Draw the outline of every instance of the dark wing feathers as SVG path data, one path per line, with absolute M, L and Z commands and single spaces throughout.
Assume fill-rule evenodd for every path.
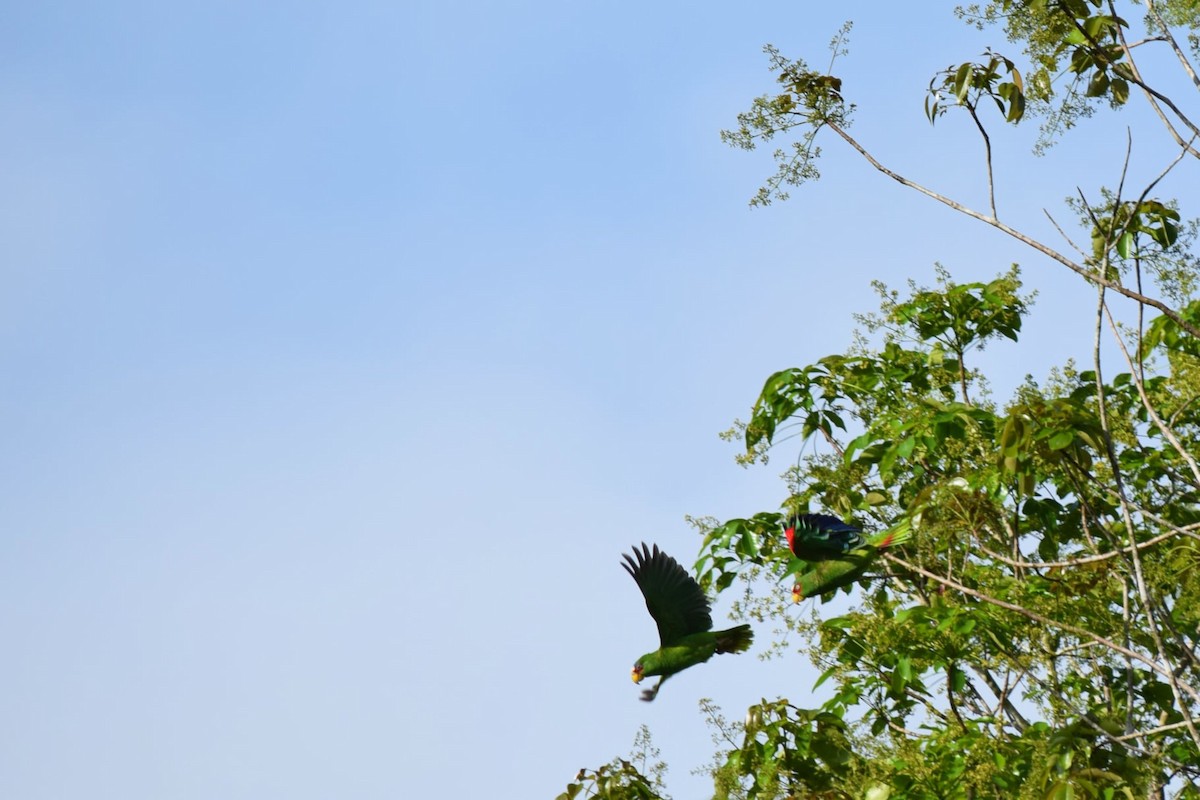
M 625 553 L 623 566 L 636 581 L 644 596 L 649 612 L 656 622 L 662 646 L 667 646 L 690 634 L 707 631 L 712 627 L 709 603 L 698 584 L 684 568 L 654 544 L 653 551 L 644 542 L 639 550 L 635 545 L 632 557 Z
M 866 541 L 861 532 L 861 528 L 844 522 L 836 517 L 824 514 L 804 514 L 796 517 L 791 523 L 795 533 L 791 543 L 791 548 L 798 557 L 808 560 L 819 560 L 847 552 L 863 545 Z

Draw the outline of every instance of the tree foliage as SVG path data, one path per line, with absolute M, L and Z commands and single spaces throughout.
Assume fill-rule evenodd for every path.
M 1190 110 L 1141 65 L 1176 68 L 1197 88 L 1200 6 L 1194 2 L 1119 3 L 1112 0 L 1004 0 L 958 10 L 969 23 L 1000 28 L 1022 56 L 992 52 L 948 68 L 930 81 L 925 111 L 932 123 L 951 113 L 967 113 L 983 143 L 990 208 L 970 208 L 890 169 L 850 133 L 853 108 L 839 79 L 767 49 L 780 88 L 756 100 L 725 139 L 749 150 L 782 135 L 795 141 L 776 153 L 780 168 L 751 202 L 766 204 L 817 176 L 818 140 L 830 135 L 906 188 L 1021 241 L 1036 258 L 1075 272 L 1095 308 L 1095 347 L 1042 382 L 1026 380 L 1005 403 L 994 400 L 972 360 L 982 347 L 1017 342 L 1033 306 L 1015 266 L 989 282 L 957 283 L 942 269 L 935 286 L 894 291 L 879 283 L 880 312 L 861 318 L 865 335 L 843 351 L 768 376 L 746 423 L 737 427 L 749 463 L 796 439 L 814 445 L 789 473 L 781 506 L 704 527 L 696 575 L 708 593 L 745 589 L 738 611 L 773 621 L 799 634 L 831 697 L 816 709 L 765 699 L 732 726 L 709 713 L 722 744 L 712 768 L 715 798 L 949 798 L 1200 797 L 1200 390 L 1200 302 L 1192 298 L 1198 274 L 1194 230 L 1174 200 L 1156 194 L 1159 178 L 1130 190 L 1122 164 L 1109 177 L 1117 189 L 1096 186 L 1069 204 L 1087 237 L 1085 246 L 1061 251 L 1000 219 L 992 185 L 990 126 L 1041 120 L 1044 146 L 1096 111 L 1143 102 L 1166 134 L 1163 173 L 1196 167 L 1200 134 Z M 855 605 L 820 603 L 812 619 L 795 616 L 777 582 L 796 568 L 780 524 L 790 513 L 829 512 L 874 531 L 905 524 L 916 532 L 909 544 L 882 553 L 862 581 L 845 588 Z M 662 792 L 635 772 L 608 767 L 624 795 L 595 784 L 573 796 L 658 797 Z M 835 60 L 845 52 L 846 28 L 833 41 Z

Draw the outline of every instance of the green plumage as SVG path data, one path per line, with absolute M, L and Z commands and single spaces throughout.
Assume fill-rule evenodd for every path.
M 842 558 L 831 559 L 816 563 L 806 571 L 798 575 L 792 594 L 796 600 L 807 598 L 833 591 L 859 579 L 874 559 L 874 553 L 865 550 L 853 551 Z
M 840 556 L 810 563 L 797 577 L 793 590 L 793 598 L 797 603 L 803 599 L 827 593 L 859 580 L 882 549 L 907 541 L 912 535 L 911 527 L 906 520 L 895 526 L 867 538 L 864 545 L 851 550 Z
M 660 676 L 655 686 L 643 692 L 641 700 L 653 701 L 663 682 L 672 675 L 709 659 L 716 653 L 742 652 L 749 648 L 753 635 L 748 624 L 721 631 L 713 631 L 709 603 L 696 581 L 676 561 L 654 546 L 652 551 L 644 542 L 640 550 L 634 546 L 632 557 L 626 554 L 622 565 L 636 581 L 644 596 L 647 608 L 656 622 L 660 638 L 660 648 L 639 658 L 633 668 L 633 680 L 638 683 L 646 676 Z

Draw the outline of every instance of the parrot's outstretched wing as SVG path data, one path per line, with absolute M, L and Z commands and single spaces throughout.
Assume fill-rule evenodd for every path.
M 672 558 L 654 546 L 652 551 L 644 542 L 639 550 L 635 545 L 632 557 L 625 553 L 623 566 L 636 581 L 645 598 L 647 608 L 657 624 L 662 646 L 668 646 L 688 635 L 711 630 L 712 622 L 709 603 L 702 590 L 689 573 Z

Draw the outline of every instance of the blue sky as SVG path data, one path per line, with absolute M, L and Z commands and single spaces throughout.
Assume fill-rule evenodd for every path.
M 655 643 L 654 627 L 618 558 L 633 542 L 654 541 L 689 565 L 699 545 L 683 514 L 735 517 L 774 507 L 784 497 L 775 466 L 745 472 L 716 434 L 746 412 L 766 374 L 846 347 L 854 313 L 875 308 L 869 280 L 931 282 L 936 259 L 963 281 L 990 278 L 1018 259 L 1041 296 L 1024 348 L 997 346 L 981 356 L 1009 384 L 1086 350 L 1088 306 L 1072 281 L 994 234 L 907 194 L 828 141 L 822 182 L 765 211 L 746 207 L 771 162 L 727 149 L 716 134 L 772 83 L 760 48 L 767 41 L 824 66 L 826 43 L 844 19 L 856 20 L 851 56 L 839 67 L 859 111 L 856 133 L 898 167 L 967 202 L 983 203 L 978 144 L 961 120 L 924 121 L 921 95 L 934 71 L 977 55 L 989 41 L 942 12 L 766 2 L 741 11 L 722 4 L 426 3 L 14 3 L 0 11 L 0 282 L 0 686 L 0 796 L 26 798 L 412 798 L 460 790 L 512 798 L 554 796 L 578 770 L 626 753 L 643 721 L 672 765 L 668 787 L 681 798 L 707 786 L 690 774 L 712 751 L 695 702 L 711 696 L 732 715 L 764 696 L 806 700 L 815 676 L 802 653 L 780 662 L 722 658 L 671 681 L 653 706 L 638 702 L 628 667 Z M 1001 212 L 1045 234 L 1041 211 L 1075 190 L 1078 164 L 1120 157 L 1124 131 L 1082 134 L 1029 169 L 1032 132 L 1000 134 Z M 1153 175 L 1164 163 L 1148 156 L 1133 168 Z

